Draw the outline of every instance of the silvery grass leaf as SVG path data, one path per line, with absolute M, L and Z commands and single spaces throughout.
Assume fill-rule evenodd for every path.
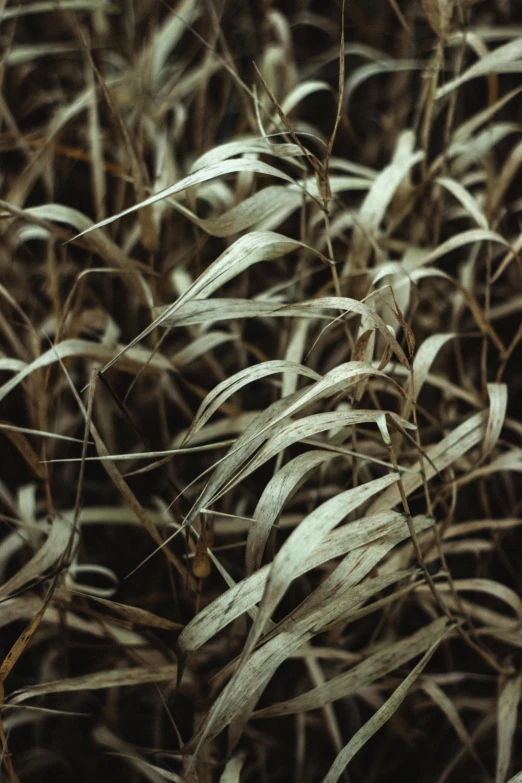
M 74 54 L 77 50 L 77 44 L 74 42 L 71 43 L 39 44 L 28 44 L 11 47 L 2 60 L 7 67 L 15 67 L 30 63 L 39 58 L 57 58 L 61 55 Z
M 430 461 L 422 463 L 419 461 L 414 467 L 414 471 L 402 477 L 402 484 L 406 497 L 422 485 L 423 481 L 422 473 L 424 472 L 427 480 L 432 479 L 437 470 L 440 474 L 444 469 L 454 463 L 464 454 L 483 441 L 488 417 L 487 411 L 481 411 L 467 419 L 438 443 L 426 449 Z M 400 502 L 400 493 L 395 487 L 391 487 L 371 504 L 369 511 L 375 513 L 393 507 Z
M 251 423 L 236 443 L 217 464 L 208 483 L 189 513 L 186 521 L 191 522 L 203 509 L 213 503 L 222 493 L 227 491 L 269 459 L 291 444 L 318 433 L 344 426 L 366 423 L 373 423 L 377 425 L 385 444 L 391 443 L 385 413 L 381 411 L 335 411 L 331 413 L 311 415 L 296 422 L 284 423 L 285 419 L 309 403 L 333 394 L 339 390 L 339 382 L 343 381 L 342 372 L 337 374 L 333 370 L 334 382 L 327 376 L 315 385 L 320 388 L 305 389 L 278 401 Z M 366 374 L 360 367 L 352 366 L 345 375 L 347 379 L 359 379 Z M 266 445 L 248 464 L 247 461 L 266 440 Z M 407 428 L 411 426 L 403 420 L 402 424 Z
M 451 340 L 457 336 L 453 333 L 448 333 L 444 334 L 437 334 L 431 335 L 424 340 L 417 351 L 413 363 L 411 377 L 413 384 L 413 392 L 410 399 L 405 400 L 402 412 L 403 418 L 408 419 L 411 413 L 413 401 L 418 399 L 423 387 L 426 382 L 432 366 L 442 348 Z
M 7 422 L 0 421 L 0 430 L 3 430 L 17 432 L 33 435 L 40 437 L 79 443 L 83 443 L 82 439 L 57 433 L 44 431 L 25 427 L 21 427 L 7 423 Z
M 236 618 L 256 605 L 262 598 L 266 586 L 271 566 L 269 563 L 238 583 L 216 599 L 193 619 L 182 632 L 178 641 L 178 647 L 183 656 L 188 656 Z M 297 568 L 295 578 L 330 560 L 341 556 L 355 549 L 360 548 L 384 536 L 399 536 L 401 541 L 406 535 L 407 528 L 405 516 L 397 512 L 388 511 L 375 515 L 364 516 L 337 529 L 330 531 L 314 551 L 301 561 Z M 420 531 L 433 526 L 433 520 L 426 517 L 414 518 L 415 529 Z M 314 512 L 316 520 L 328 515 L 330 507 L 322 504 Z M 339 524 L 344 517 L 338 516 Z
M 452 178 L 446 177 L 440 177 L 435 179 L 435 183 L 442 186 L 456 198 L 461 204 L 474 222 L 481 228 L 488 230 L 488 223 L 487 219 L 476 200 L 462 184 Z
M 501 235 L 494 231 L 486 229 L 479 228 L 477 229 L 472 229 L 456 234 L 433 250 L 428 251 L 422 259 L 414 259 L 404 267 L 409 270 L 416 268 L 421 263 L 424 265 L 430 264 L 447 254 L 456 250 L 468 244 L 479 242 L 491 242 L 498 243 L 504 246 L 509 246 L 509 244 Z M 442 270 L 437 270 L 442 273 Z
M 518 73 L 522 72 L 522 38 L 519 38 L 495 49 L 482 57 L 459 76 L 440 87 L 436 90 L 434 98 L 437 100 L 445 96 L 466 82 L 479 77 L 495 73 Z
M 485 459 L 493 450 L 500 436 L 505 420 L 508 402 L 508 389 L 505 384 L 497 383 L 488 383 L 487 387 L 489 399 L 489 417 L 483 444 L 482 459 Z
M 71 226 L 77 231 L 81 231 L 82 235 L 89 232 L 93 225 L 92 221 L 81 212 L 65 205 L 53 203 L 33 207 L 29 207 L 20 212 L 20 216 L 50 223 L 59 223 Z M 133 264 L 121 249 L 103 232 L 99 232 L 86 240 L 88 244 L 105 262 L 128 271 L 133 270 Z
M 353 234 L 351 252 L 345 271 L 348 272 L 348 264 L 358 269 L 366 268 L 371 249 L 370 240 L 377 230 L 383 219 L 393 197 L 401 183 L 413 167 L 424 158 L 424 152 L 420 150 L 414 151 L 415 137 L 413 131 L 405 131 L 398 140 L 392 162 L 380 172 L 374 181 L 358 212 Z
M 209 393 L 201 404 L 186 435 L 186 441 L 191 440 L 192 436 L 201 428 L 229 397 L 236 393 L 245 386 L 251 383 L 277 373 L 288 372 L 299 374 L 317 381 L 320 380 L 320 375 L 301 364 L 285 360 L 272 360 L 260 363 L 252 367 L 248 367 L 220 383 Z
M 131 667 L 118 670 L 112 669 L 59 680 L 18 690 L 12 693 L 9 700 L 13 704 L 19 704 L 31 698 L 51 694 L 124 687 L 156 682 L 175 681 L 177 674 L 177 664 L 167 664 L 161 667 Z
M 0 586 L 0 596 L 6 597 L 20 591 L 24 587 L 46 575 L 63 557 L 70 545 L 74 544 L 73 538 L 74 534 L 72 525 L 65 518 L 56 516 L 53 520 L 49 534 L 42 546 L 25 565 L 20 568 L 7 582 Z
M 42 0 L 39 2 L 35 2 L 3 9 L 1 16 L 2 21 L 23 16 L 50 13 L 56 10 L 56 4 L 55 0 Z M 117 13 L 117 6 L 105 0 L 62 0 L 60 8 L 64 11 L 84 11 L 112 13 Z
M 75 239 L 110 224 L 124 216 L 162 200 L 173 196 L 187 189 L 217 177 L 243 172 L 259 173 L 293 182 L 293 179 L 274 167 L 256 160 L 246 159 L 233 159 L 216 163 L 187 176 L 175 184 L 159 192 L 152 195 L 139 203 L 97 223 L 81 231 Z
M 312 450 L 300 455 L 289 462 L 275 474 L 265 487 L 253 514 L 253 520 L 248 533 L 245 557 L 245 568 L 248 575 L 260 567 L 265 546 L 269 536 L 286 502 L 304 482 L 310 473 L 339 455 L 334 453 L 320 450 Z
M 362 581 L 371 569 L 400 541 L 409 536 L 409 531 L 404 528 L 394 535 L 386 533 L 382 538 L 363 548 L 356 549 L 345 557 L 333 572 L 299 607 L 277 626 L 277 633 L 258 649 L 242 659 L 244 663 L 239 666 L 185 749 L 190 752 L 197 750 L 203 742 L 211 740 L 236 716 L 253 693 L 259 694 L 261 685 L 267 683 L 281 663 L 288 658 L 289 654 L 333 622 L 341 618 L 346 622 L 352 609 L 379 591 L 409 575 L 412 571 L 400 571 L 390 575 Z
M 142 608 L 129 605 L 106 599 L 102 597 L 96 596 L 91 593 L 88 595 L 89 599 L 106 607 L 112 610 L 134 625 L 150 627 L 170 631 L 175 631 L 183 629 L 183 625 L 171 621 Z M 78 591 L 71 591 L 74 593 L 83 594 Z
M 152 90 L 158 90 L 161 82 L 162 72 L 165 68 L 169 56 L 189 27 L 201 14 L 201 10 L 198 6 L 197 0 L 185 0 L 176 6 L 176 12 L 168 16 L 165 21 L 154 33 L 150 40 L 141 53 L 140 60 L 141 70 L 148 74 Z
M 276 609 L 301 566 L 302 560 L 312 553 L 329 532 L 351 511 L 363 504 L 371 497 L 396 481 L 398 476 L 392 474 L 344 492 L 331 499 L 307 516 L 282 545 L 271 564 L 259 610 L 241 655 L 242 662 L 246 661 L 250 653 L 261 636 L 269 619 Z
M 454 729 L 457 735 L 468 753 L 477 763 L 481 768 L 483 774 L 488 773 L 476 751 L 471 738 L 457 708 L 454 703 L 434 680 L 424 678 L 422 685 L 423 690 L 442 711 Z
M 522 619 L 522 600 L 516 592 L 505 585 L 490 579 L 480 578 L 469 578 L 467 579 L 456 579 L 454 582 L 455 588 L 457 592 L 466 591 L 474 591 L 492 596 L 504 603 L 517 615 L 518 619 Z
M 152 666 L 161 666 L 169 663 L 165 656 L 158 650 L 147 648 L 144 636 L 121 626 L 120 622 L 112 622 L 112 618 L 106 616 L 104 620 L 105 629 L 98 620 L 87 619 L 69 610 L 64 610 L 62 606 L 48 606 L 41 621 L 43 625 L 47 626 L 50 630 L 59 628 L 65 616 L 69 630 L 90 636 L 94 639 L 106 639 L 108 629 L 113 638 L 130 649 L 135 648 L 141 648 L 140 656 L 142 660 Z M 0 628 L 12 623 L 22 620 L 31 620 L 42 606 L 41 598 L 27 590 L 23 595 L 0 602 Z M 61 593 L 57 589 L 54 596 L 62 601 L 69 600 L 70 594 Z
M 356 89 L 371 77 L 383 74 L 391 74 L 403 71 L 411 71 L 420 70 L 424 67 L 421 62 L 416 60 L 395 60 L 391 58 L 381 56 L 378 62 L 374 62 L 366 64 L 354 70 L 345 83 L 344 92 L 344 96 L 347 107 Z
M 215 147 L 202 155 L 193 163 L 190 169 L 191 174 L 222 162 L 233 159 L 237 156 L 245 154 L 258 154 L 273 155 L 277 157 L 302 156 L 303 154 L 299 147 L 293 143 L 277 144 L 268 143 L 268 140 L 263 138 L 245 137 L 245 138 Z
M 330 413 L 312 414 L 301 419 L 277 426 L 274 434 L 270 436 L 258 452 L 233 478 L 224 488 L 224 492 L 240 482 L 270 459 L 293 444 L 305 439 L 326 431 L 343 427 L 347 427 L 370 423 L 377 424 L 385 445 L 390 445 L 391 441 L 387 426 L 386 417 L 383 412 L 367 411 L 337 411 Z
M 226 343 L 237 339 L 235 335 L 227 332 L 223 332 L 211 331 L 196 338 L 184 348 L 174 354 L 170 360 L 177 369 L 188 365 L 200 357 L 206 355 L 216 348 Z M 157 351 L 152 355 L 157 356 Z M 124 358 L 122 364 L 126 364 Z M 137 349 L 130 349 L 134 351 Z
M 311 595 L 307 607 L 310 615 L 288 628 L 278 628 L 278 633 L 250 655 L 243 666 L 236 671 L 212 706 L 198 730 L 184 748 L 186 752 L 197 753 L 203 742 L 209 742 L 215 737 L 237 716 L 254 694 L 259 697 L 279 666 L 295 651 L 315 635 L 321 632 L 323 627 L 338 617 L 345 619 L 350 609 L 411 574 L 411 570 L 368 580 L 359 585 L 359 574 L 348 575 L 344 561 L 333 574 Z M 315 605 L 321 600 L 321 608 Z
M 165 318 L 160 325 L 164 327 L 183 327 L 244 318 L 267 317 L 287 317 L 291 315 L 298 317 L 310 317 L 309 311 L 305 308 L 301 311 L 294 307 L 290 312 L 287 305 L 274 301 L 251 300 L 236 298 L 212 298 L 210 299 L 194 299 L 183 306 L 181 310 Z M 159 318 L 170 309 L 169 305 L 153 308 L 153 317 Z M 322 318 L 319 314 L 314 317 Z
M 522 678 L 520 674 L 506 680 L 503 684 L 498 700 L 497 741 L 497 759 L 495 783 L 505 783 L 514 750 L 514 739 L 517 723 L 517 715 L 521 694 L 521 686 Z
M 437 649 L 448 630 L 442 630 L 439 635 L 439 639 L 430 647 L 421 660 L 389 698 L 367 723 L 363 725 L 337 757 L 322 783 L 336 783 L 349 763 L 356 754 L 367 742 L 389 719 L 395 713 L 406 697 L 410 689 Z
M 280 225 L 303 204 L 303 199 L 308 197 L 302 193 L 281 186 L 271 185 L 258 191 L 217 217 L 202 219 L 184 205 L 169 198 L 169 203 L 179 212 L 184 215 L 208 234 L 217 237 L 226 237 L 238 234 L 251 227 L 257 225 L 264 230 L 273 230 Z
M 116 355 L 120 356 L 120 350 L 90 341 L 69 339 L 61 342 L 51 348 L 29 364 L 25 365 L 16 375 L 0 387 L 0 401 L 4 398 L 23 381 L 36 371 L 60 361 L 74 357 L 102 362 L 110 361 Z M 175 365 L 163 354 L 142 348 L 134 348 L 125 352 L 125 357 L 121 364 L 120 370 L 134 374 L 144 371 L 149 372 L 158 372 L 167 371 L 176 372 Z M 232 337 L 227 335 L 228 340 Z
M 315 180 L 298 181 L 295 185 L 282 186 L 272 185 L 258 191 L 217 217 L 202 219 L 180 202 L 169 198 L 168 203 L 211 236 L 226 237 L 239 233 L 250 227 L 255 227 L 255 230 L 272 230 L 278 227 L 306 202 L 319 198 L 318 188 Z M 361 177 L 331 176 L 329 182 L 332 193 L 365 191 L 370 188 L 371 180 Z
M 347 313 L 352 312 L 365 317 L 368 323 L 374 328 L 378 329 L 384 340 L 388 344 L 399 360 L 404 366 L 409 368 L 409 362 L 402 348 L 381 317 L 377 314 L 367 305 L 356 300 L 346 297 L 321 297 L 316 299 L 303 301 L 296 305 L 292 305 L 288 306 L 290 314 L 295 310 L 307 310 L 320 312 L 325 309 L 336 309 Z
M 240 779 L 241 773 L 246 757 L 245 753 L 239 753 L 232 757 L 227 763 L 220 778 L 220 783 L 240 783 Z
M 493 104 L 480 111 L 464 122 L 455 129 L 452 134 L 452 143 L 457 142 L 464 142 L 470 140 L 475 131 L 490 120 L 494 115 L 522 91 L 522 87 L 518 87 L 501 97 Z
M 306 353 L 306 348 L 309 331 L 309 323 L 306 321 L 297 321 L 292 324 L 285 353 L 285 361 L 302 363 Z M 282 379 L 281 394 L 283 398 L 293 393 L 297 390 L 298 382 L 298 377 L 295 373 L 284 371 Z
M 478 133 L 468 140 L 455 140 L 448 149 L 448 158 L 452 159 L 451 169 L 454 176 L 461 176 L 474 166 L 482 162 L 487 155 L 502 141 L 513 134 L 520 134 L 520 125 L 516 123 L 499 121 L 494 123 Z
M 422 654 L 440 637 L 440 633 L 447 628 L 447 618 L 439 618 L 412 635 L 392 643 L 383 643 L 374 653 L 370 651 L 367 657 L 347 671 L 333 677 L 322 685 L 293 698 L 262 709 L 255 713 L 254 717 L 261 718 L 297 713 L 319 708 L 324 705 L 353 695 L 370 685 L 417 656 Z
M 253 265 L 262 261 L 270 261 L 307 246 L 300 242 L 276 233 L 268 232 L 253 232 L 237 240 L 208 267 L 181 296 L 111 360 L 103 367 L 102 373 L 110 367 L 125 353 L 164 322 L 168 318 L 182 308 L 184 304 L 195 298 L 204 298 L 209 296 L 216 290 Z

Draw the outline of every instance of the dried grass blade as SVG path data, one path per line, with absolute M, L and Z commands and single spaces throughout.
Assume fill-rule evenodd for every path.
M 506 680 L 502 686 L 498 700 L 497 723 L 497 758 L 495 783 L 505 783 L 514 749 L 513 744 L 518 719 L 517 714 L 521 695 L 522 675 L 519 674 Z
M 433 463 L 440 472 L 460 458 L 464 454 L 483 440 L 486 426 L 487 413 L 483 411 L 469 418 L 434 446 L 426 450 L 431 462 L 425 464 L 417 463 L 414 469 L 418 469 L 418 473 L 408 473 L 401 478 L 406 497 L 423 484 L 422 470 L 424 470 L 427 480 L 431 479 L 435 474 Z M 393 507 L 400 502 L 400 494 L 398 489 L 391 487 L 372 503 L 368 513 L 374 513 Z
M 405 131 L 399 138 L 392 162 L 380 172 L 372 184 L 370 190 L 365 198 L 359 211 L 353 234 L 351 253 L 345 271 L 346 275 L 351 267 L 361 270 L 366 268 L 371 249 L 370 238 L 374 235 L 383 219 L 393 197 L 399 186 L 414 166 L 424 159 L 424 151 L 412 151 L 415 137 L 412 131 Z
M 267 565 L 247 577 L 216 599 L 199 613 L 183 630 L 178 640 L 178 647 L 182 655 L 186 656 L 201 646 L 237 617 L 248 610 L 262 599 L 271 565 Z M 298 576 L 333 558 L 341 556 L 354 549 L 365 546 L 383 536 L 407 536 L 406 517 L 402 514 L 388 510 L 380 514 L 363 517 L 329 533 L 321 544 L 306 558 L 301 561 Z M 414 523 L 418 530 L 431 526 L 433 521 L 426 518 L 419 519 L 415 518 Z
M 168 198 L 189 188 L 218 177 L 241 172 L 249 172 L 273 176 L 294 183 L 293 179 L 274 167 L 256 160 L 233 159 L 211 165 L 184 178 L 177 183 L 143 200 L 137 204 L 117 214 L 96 223 L 77 234 L 73 239 L 78 239 L 86 234 L 110 224 L 124 216 Z
M 445 96 L 468 81 L 483 76 L 495 73 L 518 73 L 522 72 L 522 62 L 519 61 L 522 56 L 522 37 L 501 46 L 482 57 L 462 74 L 436 90 L 434 97 L 437 100 Z
M 337 783 L 346 767 L 356 754 L 368 741 L 393 715 L 407 696 L 408 692 L 435 652 L 447 631 L 441 632 L 439 638 L 431 647 L 402 683 L 374 715 L 352 738 L 337 757 L 322 783 Z
M 1 16 L 2 21 L 27 15 L 50 13 L 57 11 L 57 5 L 55 0 L 42 0 L 39 2 L 33 2 L 2 9 Z M 94 13 L 102 11 L 106 13 L 117 13 L 117 6 L 105 0 L 61 0 L 59 7 L 61 11 L 90 11 Z
M 51 348 L 25 367 L 12 378 L 0 387 L 0 402 L 23 381 L 36 371 L 55 363 L 70 358 L 90 359 L 101 362 L 113 362 L 115 355 L 119 357 L 123 352 L 98 343 L 84 340 L 69 339 L 61 342 Z M 122 371 L 129 372 L 134 374 L 142 371 L 157 372 L 168 370 L 175 372 L 175 367 L 166 357 L 159 353 L 146 349 L 141 348 L 124 350 L 125 358 L 121 365 Z
M 157 628 L 169 631 L 180 631 L 184 626 L 180 624 L 159 616 L 147 610 L 137 607 L 105 599 L 95 595 L 89 594 L 88 599 L 99 603 L 116 612 L 121 616 L 136 625 Z M 78 593 L 80 596 L 84 593 Z
M 50 682 L 18 690 L 12 693 L 9 698 L 9 703 L 20 704 L 28 699 L 49 694 L 74 692 L 131 686 L 148 683 L 172 681 L 176 680 L 178 668 L 176 663 L 157 667 L 135 667 L 118 670 L 111 669 Z
M 184 579 L 186 584 L 190 589 L 195 590 L 197 586 L 196 581 L 181 561 L 169 548 L 165 546 L 165 542 L 159 534 L 153 521 L 123 478 L 113 461 L 109 459 L 101 463 L 121 495 L 123 499 L 136 515 L 150 536 Z M 95 425 L 91 420 L 89 424 L 91 434 L 95 443 L 98 455 L 102 457 L 110 457 L 108 450 Z M 87 413 L 82 401 L 62 363 L 62 367 L 82 415 L 86 417 Z
M 482 459 L 485 459 L 493 450 L 499 438 L 504 425 L 508 401 L 508 389 L 505 383 L 489 383 L 487 386 L 490 404 L 488 421 L 485 434 L 482 455 Z
M 256 507 L 253 514 L 253 522 L 248 533 L 245 557 L 245 568 L 247 574 L 251 574 L 260 566 L 265 546 L 269 535 L 285 503 L 304 482 L 309 474 L 314 470 L 339 455 L 318 450 L 314 450 L 298 456 L 289 462 L 275 474 L 266 486 Z
M 53 521 L 49 534 L 45 542 L 35 555 L 6 582 L 0 588 L 0 596 L 6 596 L 16 593 L 29 584 L 45 575 L 62 557 L 66 551 L 69 544 L 72 532 L 72 525 L 62 517 L 56 516 Z
M 268 641 L 248 657 L 245 664 L 236 671 L 207 714 L 202 724 L 184 749 L 188 752 L 196 752 L 204 741 L 209 741 L 219 734 L 244 708 L 245 702 L 255 694 L 259 695 L 278 667 L 293 652 L 337 618 L 346 616 L 351 608 L 366 600 L 379 591 L 410 575 L 412 571 L 398 571 L 390 575 L 376 577 L 360 584 L 361 580 L 383 555 L 388 547 L 384 545 L 345 559 L 329 577 L 306 599 L 306 606 L 301 605 L 290 617 L 288 622 L 278 628 Z
M 54 439 L 77 443 L 83 443 L 82 439 L 57 433 L 50 432 L 29 428 L 16 426 L 4 420 L 5 421 L 0 421 L 0 430 L 19 432 L 46 438 Z M 22 362 L 23 367 L 26 364 Z
M 485 230 L 489 228 L 487 219 L 476 200 L 462 184 L 456 180 L 448 177 L 439 177 L 434 181 L 438 184 L 442 186 L 458 200 L 469 215 L 477 224 L 481 228 Z
M 220 778 L 220 783 L 240 783 L 241 772 L 246 758 L 245 753 L 239 753 L 228 761 Z
M 322 685 L 284 702 L 280 702 L 255 713 L 255 717 L 262 718 L 292 714 L 319 708 L 338 699 L 346 698 L 369 686 L 403 664 L 426 651 L 447 627 L 447 619 L 439 618 L 410 636 L 393 643 L 384 643 L 382 647 L 346 672 L 332 678 Z
M 302 561 L 314 551 L 329 532 L 353 510 L 397 480 L 397 476 L 392 474 L 346 491 L 331 499 L 307 516 L 283 544 L 272 562 L 258 613 L 242 652 L 241 661 L 245 662 L 261 635 L 270 617 L 282 599 L 286 591 L 301 568 Z
M 228 398 L 245 386 L 273 374 L 286 372 L 294 374 L 299 374 L 317 381 L 321 379 L 319 374 L 299 363 L 286 360 L 270 360 L 258 364 L 252 367 L 248 367 L 223 381 L 212 390 L 201 404 L 185 437 L 185 442 L 190 441 L 193 435 L 199 431 Z
M 253 265 L 262 261 L 270 261 L 307 246 L 302 243 L 277 233 L 256 231 L 242 237 L 235 242 L 210 265 L 178 300 L 169 307 L 110 361 L 103 367 L 102 372 L 106 371 L 123 355 L 180 309 L 188 302 L 195 298 L 204 298 L 209 296 L 217 289 Z M 316 255 L 318 253 L 309 248 Z
M 260 317 L 311 317 L 308 309 L 299 310 L 295 305 L 290 311 L 289 306 L 279 301 L 262 300 L 249 300 L 238 298 L 213 298 L 211 299 L 195 299 L 183 305 L 179 311 L 163 319 L 160 325 L 164 327 L 180 327 L 205 324 L 221 321 Z M 170 309 L 169 305 L 154 308 L 153 313 L 156 318 L 160 318 Z M 319 319 L 329 317 L 318 314 L 312 317 Z
M 430 697 L 433 701 L 442 711 L 454 729 L 459 738 L 469 754 L 477 763 L 480 767 L 483 773 L 487 771 L 476 751 L 471 738 L 457 709 L 452 701 L 435 681 L 427 678 L 422 688 Z

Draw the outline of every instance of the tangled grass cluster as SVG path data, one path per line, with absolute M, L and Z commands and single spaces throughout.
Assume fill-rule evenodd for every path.
M 521 692 L 522 604 L 521 232 L 522 10 L 517 0 L 323 0 L 180 0 L 8 0 L 1 4 L 0 177 L 0 388 L 2 455 L 0 494 L 0 701 L 1 780 L 245 783 L 521 782 L 522 764 L 518 708 Z

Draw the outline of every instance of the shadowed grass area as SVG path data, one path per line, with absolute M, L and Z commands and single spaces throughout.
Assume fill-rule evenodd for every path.
M 213 783 L 522 782 L 519 709 L 521 690 L 522 423 L 521 415 L 522 10 L 516 0 L 324 0 L 184 0 L 173 4 L 156 0 L 8 0 L 1 5 L 0 156 L 0 780 L 12 783 L 107 781 Z

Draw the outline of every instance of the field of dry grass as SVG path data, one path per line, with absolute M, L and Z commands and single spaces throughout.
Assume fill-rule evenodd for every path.
M 522 276 L 522 4 L 514 0 L 4 0 L 0 4 L 0 756 L 2 781 L 69 783 L 167 781 L 193 783 L 522 783 L 522 732 L 518 715 L 522 678 Z

